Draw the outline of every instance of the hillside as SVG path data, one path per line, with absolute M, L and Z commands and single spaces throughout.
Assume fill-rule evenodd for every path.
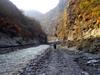
M 47 13 L 43 15 L 45 17 L 41 18 L 41 20 L 40 21 L 43 27 L 43 28 L 48 35 L 54 35 L 55 33 L 55 29 L 57 25 L 58 19 L 59 18 L 61 13 L 63 13 L 64 8 L 67 3 L 67 0 L 60 0 L 59 4 L 53 9 Z
M 58 23 L 59 25 L 57 27 L 57 35 L 59 38 L 60 39 L 67 42 L 67 44 L 69 47 L 76 46 L 77 46 L 78 49 L 87 51 L 92 52 L 100 51 L 100 42 L 99 44 L 100 38 L 100 1 L 98 0 L 76 0 L 78 1 L 74 0 L 70 0 L 72 1 L 69 1 L 68 6 L 66 4 L 64 11 L 62 12 L 64 13 L 60 15 L 63 17 L 59 18 L 59 22 Z
M 12 3 L 8 0 L 0 0 L 0 46 L 2 45 L 6 46 L 4 45 L 12 45 L 25 44 L 36 43 L 40 44 L 41 43 L 45 43 L 46 35 L 43 31 L 41 27 L 39 22 L 34 19 L 31 19 L 23 15 L 19 9 Z

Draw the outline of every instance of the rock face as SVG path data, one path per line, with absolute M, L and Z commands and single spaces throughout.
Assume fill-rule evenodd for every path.
M 91 46 L 89 46 L 90 49 L 94 49 L 92 50 L 95 51 L 97 49 L 97 51 L 100 51 L 99 49 L 96 48 L 99 47 L 100 47 L 100 44 L 98 43 L 100 40 L 99 36 L 100 38 L 100 1 L 98 0 L 76 0 L 78 1 L 74 0 L 70 0 L 69 2 L 68 0 L 68 6 L 66 5 L 62 15 L 61 18 L 60 18 L 58 23 L 56 35 L 60 38 L 58 39 L 61 39 L 65 41 L 66 40 L 73 41 L 73 43 L 71 43 L 71 46 L 77 46 L 75 45 L 79 46 L 77 47 L 82 49 L 86 47 L 86 45 L 90 45 L 91 42 Z M 99 39 L 98 40 L 98 41 L 95 40 Z
M 23 15 L 19 9 L 12 3 L 8 0 L 0 0 L 0 45 L 11 45 L 22 44 L 37 43 L 44 43 L 46 42 L 45 38 L 46 40 L 46 35 L 43 31 L 41 27 L 39 22 L 33 19 L 31 19 Z

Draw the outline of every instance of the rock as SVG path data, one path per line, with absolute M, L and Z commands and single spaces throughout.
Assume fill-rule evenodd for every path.
M 82 75 L 88 75 L 90 74 L 85 71 L 84 72 L 83 70 Z
M 82 56 L 84 56 L 88 58 L 89 59 L 100 59 L 100 53 L 96 54 L 87 53 L 83 53 Z
M 93 59 L 88 61 L 87 60 L 87 64 L 94 64 L 100 61 L 98 60 Z

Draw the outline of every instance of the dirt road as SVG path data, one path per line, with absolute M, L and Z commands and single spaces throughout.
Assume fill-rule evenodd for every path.
M 22 75 L 86 75 L 84 74 L 83 73 L 83 72 L 76 63 L 75 61 L 74 63 L 72 56 L 67 54 L 65 51 L 61 50 L 51 50 L 46 56 L 41 59 L 38 63 L 34 65 L 34 62 L 32 62 L 26 67 L 22 73 L 19 74 Z

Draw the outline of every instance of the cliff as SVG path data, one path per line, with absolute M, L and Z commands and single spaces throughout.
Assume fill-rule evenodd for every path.
M 65 8 L 62 14 L 61 13 L 61 18 L 57 19 L 59 20 L 56 30 L 57 28 L 56 34 L 58 38 L 62 40 L 67 42 L 67 44 L 70 48 L 71 45 L 71 47 L 73 46 L 77 46 L 77 48 L 81 50 L 85 50 L 91 52 L 100 51 L 100 42 L 99 44 L 100 40 L 100 0 L 76 0 L 78 1 L 74 0 L 69 0 L 67 5 L 65 5 Z

